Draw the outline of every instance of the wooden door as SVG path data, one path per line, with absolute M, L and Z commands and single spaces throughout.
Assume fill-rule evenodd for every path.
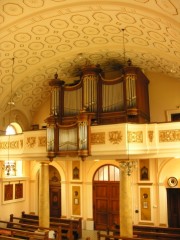
M 168 226 L 170 227 L 179 228 L 180 226 L 180 189 L 176 188 L 171 188 L 167 189 L 167 195 L 168 219 Z
M 60 217 L 61 215 L 61 187 L 59 185 L 55 186 L 51 185 L 50 188 L 50 217 Z
M 97 230 L 106 230 L 110 228 L 115 224 L 113 223 L 119 223 L 119 182 L 105 181 L 95 181 L 93 187 L 93 198 L 94 228 Z

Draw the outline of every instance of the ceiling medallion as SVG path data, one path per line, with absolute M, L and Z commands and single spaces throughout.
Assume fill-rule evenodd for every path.
M 174 177 L 169 177 L 171 178 L 168 178 L 167 182 L 170 187 L 174 187 L 178 184 L 178 180 Z

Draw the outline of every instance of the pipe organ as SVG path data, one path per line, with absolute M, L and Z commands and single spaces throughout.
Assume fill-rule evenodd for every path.
M 90 125 L 101 124 L 111 124 L 127 122 L 146 123 L 150 121 L 149 106 L 149 100 L 148 87 L 149 81 L 139 68 L 132 66 L 124 67 L 118 78 L 106 79 L 105 75 L 99 65 L 95 66 L 91 66 L 82 67 L 80 78 L 79 80 L 70 85 L 66 85 L 65 82 L 59 79 L 57 74 L 55 74 L 55 79 L 50 80 L 51 91 L 50 116 L 46 119 L 47 125 L 47 149 L 49 158 L 53 158 L 56 156 L 63 156 L 68 154 L 81 156 L 83 158 L 90 154 L 90 138 L 89 133 L 90 129 Z

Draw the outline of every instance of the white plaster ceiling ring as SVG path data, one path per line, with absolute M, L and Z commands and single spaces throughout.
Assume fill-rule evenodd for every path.
M 26 99 L 25 97 L 22 103 L 24 106 L 28 106 L 32 104 L 33 100 L 33 98 L 31 97 L 27 97 Z
M 36 50 L 34 51 L 42 50 L 44 48 L 44 44 L 43 44 L 40 42 L 32 42 L 27 46 L 32 50 Z
M 98 35 L 100 32 L 98 28 L 90 26 L 86 27 L 85 27 L 82 29 L 83 33 L 87 34 L 88 35 Z
M 79 15 L 74 15 L 71 17 L 71 21 L 76 24 L 83 25 L 87 24 L 91 21 L 88 19 L 89 18 L 83 15 L 77 14 Z
M 110 23 L 112 20 L 111 16 L 109 14 L 100 12 L 96 12 L 98 13 L 94 13 L 92 16 L 96 21 L 104 23 Z
M 119 21 L 127 24 L 132 24 L 136 23 L 136 19 L 132 16 L 130 14 L 124 13 L 118 13 L 116 16 Z
M 62 45 L 58 45 L 56 48 L 56 50 L 58 50 L 60 52 L 66 52 L 71 50 L 72 48 L 73 47 L 67 44 L 60 44 Z
M 1 82 L 4 84 L 8 84 L 12 82 L 13 80 L 13 76 L 11 75 L 4 75 L 6 76 L 2 77 Z
M 27 83 L 23 85 L 21 89 L 22 89 L 22 91 L 26 92 L 31 90 L 33 88 L 33 84 L 31 83 Z
M 39 8 L 44 6 L 44 1 L 42 0 L 34 0 L 36 1 L 28 0 L 23 0 L 24 4 L 28 6 L 28 7 L 35 8 Z
M 41 74 L 33 76 L 33 81 L 36 82 L 41 82 L 45 80 L 45 75 L 44 74 Z
M 42 101 L 40 100 L 38 100 L 32 103 L 32 107 L 35 109 L 39 108 L 42 104 Z
M 13 42 L 9 41 L 5 41 L 0 44 L 0 49 L 4 51 L 11 51 L 15 48 L 15 44 Z
M 31 31 L 35 34 L 38 35 L 43 35 L 48 34 L 49 30 L 49 28 L 45 26 L 41 25 L 37 25 L 37 26 L 32 27 Z
M 54 54 L 56 54 L 54 50 L 45 50 L 41 52 L 41 56 L 45 58 L 50 58 L 54 56 L 56 55 Z
M 18 33 L 14 35 L 14 39 L 19 42 L 27 42 L 31 40 L 31 35 L 28 33 L 24 33 L 20 32 L 22 33 Z
M 27 66 L 25 65 L 18 65 L 14 67 L 14 73 L 20 74 L 26 71 L 27 70 Z
M 13 16 L 17 16 L 22 14 L 23 12 L 23 8 L 18 4 L 10 3 L 6 3 L 8 4 L 4 4 L 2 10 L 8 15 Z
M 26 62 L 28 63 L 26 64 L 32 65 L 36 64 L 40 62 L 40 58 L 38 57 L 29 57 L 31 58 L 27 58 Z
M 74 46 L 83 48 L 84 46 L 84 48 L 89 46 L 91 44 L 87 41 L 83 40 L 76 40 L 78 41 L 74 41 Z
M 162 29 L 161 28 L 159 24 L 155 21 L 149 18 L 142 18 L 141 20 L 144 25 L 145 26 L 151 29 L 158 30 Z
M 50 20 L 50 24 L 53 28 L 58 29 L 67 29 L 69 25 L 67 22 L 67 21 L 59 19 L 55 19 L 51 21 Z
M 14 57 L 17 58 L 24 58 L 28 56 L 29 55 L 29 51 L 26 49 L 22 49 L 14 51 Z

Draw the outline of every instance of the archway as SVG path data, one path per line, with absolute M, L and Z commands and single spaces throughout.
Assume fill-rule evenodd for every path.
M 94 225 L 94 229 L 99 230 L 105 230 L 109 229 L 113 227 L 115 223 L 119 223 L 119 181 L 120 177 L 119 168 L 113 165 L 105 165 L 103 166 L 102 166 L 95 172 L 93 180 L 93 211 Z

